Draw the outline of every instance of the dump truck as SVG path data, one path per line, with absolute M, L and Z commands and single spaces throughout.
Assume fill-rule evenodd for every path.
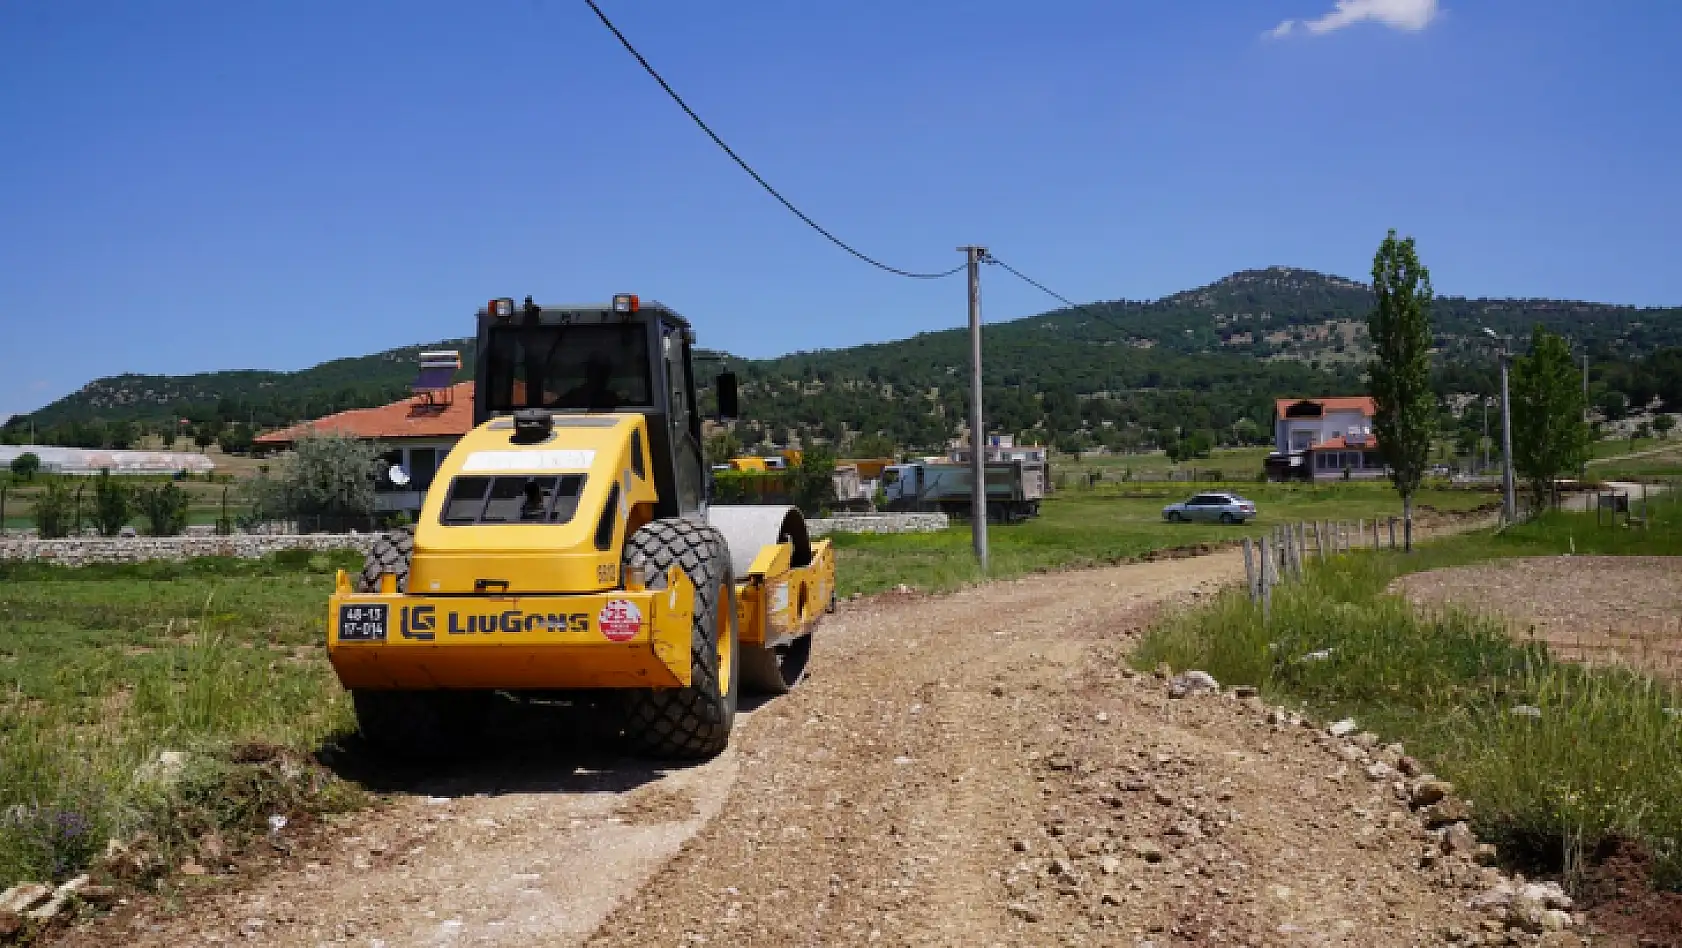
M 973 475 L 970 464 L 935 460 L 892 465 L 883 470 L 882 481 L 887 510 L 943 512 L 951 516 L 967 518 L 971 516 Z M 985 463 L 986 513 L 989 521 L 1013 523 L 1038 515 L 1040 502 L 1044 495 L 1043 469 L 1019 460 L 990 462 Z
M 478 312 L 474 427 L 442 460 L 413 528 L 379 537 L 357 577 L 340 571 L 327 611 L 327 657 L 352 699 L 360 733 L 378 751 L 427 756 L 474 739 L 499 694 L 520 698 L 591 697 L 619 706 L 617 729 L 636 751 L 667 758 L 706 758 L 725 749 L 741 692 L 786 693 L 805 676 L 815 624 L 835 603 L 835 560 L 830 544 L 810 539 L 800 510 L 790 506 L 723 506 L 709 503 L 694 363 L 695 333 L 686 319 L 662 304 L 620 294 L 605 304 L 549 306 L 496 298 Z M 736 416 L 737 380 L 727 372 L 715 380 L 721 417 Z

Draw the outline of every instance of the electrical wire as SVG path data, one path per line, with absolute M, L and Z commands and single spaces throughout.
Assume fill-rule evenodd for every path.
M 965 269 L 966 263 L 942 272 L 916 272 L 893 267 L 862 252 L 839 238 L 819 224 L 782 195 L 715 133 L 654 68 L 613 23 L 594 0 L 583 0 L 600 20 L 642 67 L 709 138 L 770 195 L 807 225 L 838 247 L 860 260 L 884 271 L 908 278 L 930 280 L 951 276 Z
M 1054 291 L 989 253 L 982 257 L 984 261 L 1002 268 L 1024 282 L 1060 301 L 1073 310 L 1086 311 L 1095 319 L 1123 332 L 1133 332 L 1137 330 L 1123 324 L 1115 319 L 1111 313 L 1099 308 L 1097 304 L 1079 304 Z
M 999 266 L 1023 281 L 1072 308 L 1083 308 L 1081 304 L 1076 303 L 1012 267 L 989 253 L 984 258 L 986 262 Z

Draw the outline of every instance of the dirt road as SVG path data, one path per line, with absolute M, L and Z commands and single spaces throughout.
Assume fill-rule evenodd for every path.
M 1384 780 L 1370 780 L 1345 743 L 1298 724 L 1271 722 L 1259 704 L 1222 695 L 1170 701 L 1160 680 L 1124 674 L 1119 655 L 1151 618 L 1242 577 L 1241 559 L 1223 555 L 1028 578 L 943 597 L 889 596 L 845 606 L 822 627 L 810 682 L 745 716 L 731 751 L 705 766 L 667 772 L 545 749 L 409 784 L 389 808 L 357 817 L 287 871 L 193 899 L 174 916 L 154 907 L 72 934 L 67 944 L 440 945 L 990 945 L 1059 944 L 1411 945 L 1444 943 L 1450 930 L 1478 931 L 1478 921 L 1463 904 L 1481 872 L 1462 859 L 1419 869 L 1427 837 Z

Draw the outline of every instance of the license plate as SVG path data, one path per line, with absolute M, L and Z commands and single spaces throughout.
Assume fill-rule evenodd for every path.
M 385 641 L 388 613 L 388 606 L 384 604 L 366 604 L 364 605 L 341 605 L 339 617 L 339 640 L 344 641 Z

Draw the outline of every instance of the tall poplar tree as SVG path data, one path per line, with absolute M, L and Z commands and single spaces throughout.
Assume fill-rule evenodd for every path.
M 1430 386 L 1430 310 L 1433 294 L 1428 270 L 1419 262 L 1413 238 L 1399 240 L 1392 228 L 1375 255 L 1371 277 L 1376 303 L 1368 322 L 1375 357 L 1369 367 L 1370 391 L 1377 405 L 1374 427 L 1379 449 L 1403 502 L 1405 548 L 1411 551 L 1413 498 L 1423 478 L 1436 425 L 1435 399 Z

